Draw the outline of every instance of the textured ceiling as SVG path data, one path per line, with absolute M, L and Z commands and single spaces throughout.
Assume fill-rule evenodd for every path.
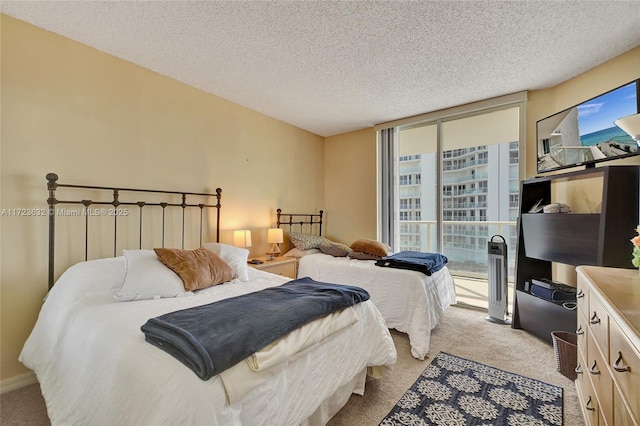
M 554 86 L 639 45 L 640 41 L 640 1 L 451 1 L 447 2 L 413 1 L 118 1 L 0 1 L 1 12 L 15 17 L 314 133 L 325 137 L 367 127 L 378 123 L 515 92 Z

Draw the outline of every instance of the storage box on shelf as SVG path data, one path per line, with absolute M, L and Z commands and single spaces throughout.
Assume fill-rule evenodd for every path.
M 607 166 L 533 178 L 521 182 L 520 195 L 520 213 L 518 221 L 518 241 L 517 246 L 515 295 L 512 326 L 526 330 L 550 343 L 552 331 L 576 331 L 578 318 L 570 305 L 550 302 L 532 295 L 526 289 L 526 285 L 531 279 L 552 278 L 552 262 L 574 265 L 592 265 L 625 268 L 632 268 L 629 239 L 634 235 L 634 230 L 638 223 L 638 166 Z M 594 178 L 601 178 L 601 213 L 529 213 L 529 209 L 540 201 L 542 205 L 563 200 L 553 200 L 552 184 Z
M 623 426 L 640 424 L 640 346 L 640 275 L 637 270 L 588 266 L 581 266 L 577 268 L 578 278 L 578 360 L 576 386 L 578 395 L 587 425 L 618 425 Z

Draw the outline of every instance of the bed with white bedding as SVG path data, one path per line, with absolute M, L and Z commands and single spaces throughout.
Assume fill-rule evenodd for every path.
M 455 288 L 453 278 L 446 266 L 428 275 L 419 271 L 376 266 L 376 260 L 365 260 L 348 257 L 343 251 L 351 248 L 330 241 L 322 237 L 323 209 L 316 213 L 283 213 L 281 209 L 277 209 L 277 226 L 283 228 L 287 233 L 290 245 L 284 255 L 298 258 L 298 277 L 309 277 L 319 281 L 357 286 L 367 290 L 376 306 L 383 316 L 389 328 L 408 334 L 410 340 L 412 355 L 421 360 L 426 357 L 429 349 L 431 330 L 437 326 L 448 307 L 456 302 Z M 359 240 L 350 246 L 359 250 L 375 242 Z M 331 255 L 322 252 L 317 248 L 318 244 L 324 250 L 323 245 L 329 244 Z M 366 258 L 370 253 L 359 253 L 359 257 Z M 379 243 L 377 249 L 384 250 L 384 244 Z M 388 251 L 374 254 L 384 256 Z
M 443 268 L 429 276 L 417 271 L 377 267 L 374 260 L 358 260 L 347 257 L 335 257 L 321 253 L 304 255 L 299 260 L 298 277 L 310 277 L 318 281 L 356 285 L 368 291 L 373 302 L 381 313 L 389 327 L 408 334 L 410 341 L 412 354 L 415 358 L 424 359 L 429 349 L 431 331 L 439 323 L 447 308 L 456 302 L 456 297 L 453 279 L 447 268 Z
M 50 288 L 35 325 L 20 354 L 20 361 L 36 373 L 52 424 L 141 424 L 274 425 L 323 424 L 345 404 L 352 393 L 363 394 L 366 374 L 379 376 L 396 362 L 396 350 L 383 318 L 369 299 L 303 325 L 220 373 L 204 380 L 166 351 L 148 342 L 141 327 L 151 319 L 219 302 L 225 303 L 231 299 L 246 300 L 245 293 L 254 295 L 289 282 L 287 278 L 246 267 L 248 250 L 217 243 L 207 244 L 198 249 L 124 250 L 122 256 L 115 256 L 119 229 L 130 229 L 136 225 L 123 224 L 124 218 L 108 217 L 114 228 L 114 257 L 83 261 L 68 268 L 53 285 L 56 213 L 60 204 L 111 205 L 121 211 L 129 206 L 141 212 L 134 220 L 140 226 L 139 243 L 143 242 L 142 210 L 154 205 L 162 209 L 162 247 L 165 243 L 165 210 L 172 206 L 182 213 L 182 241 L 185 242 L 185 210 L 190 207 L 200 210 L 200 235 L 212 225 L 203 224 L 205 206 L 216 208 L 216 241 L 219 236 L 220 188 L 214 195 L 58 184 L 56 174 L 48 174 L 50 238 L 49 276 Z M 198 280 L 207 273 L 219 276 L 220 282 L 214 285 L 188 289 L 182 273 L 193 274 L 191 267 L 179 272 L 162 259 L 167 251 L 178 256 L 178 268 L 185 265 L 179 257 L 188 254 L 200 260 L 203 254 L 223 263 L 196 273 Z M 56 199 L 55 191 L 60 187 L 89 191 L 94 195 L 103 190 L 114 197 L 108 201 Z M 91 229 L 86 214 L 78 221 L 85 224 L 85 258 L 90 251 Z M 188 201 L 192 194 L 218 197 L 215 204 Z M 146 203 L 139 200 L 140 192 L 153 192 L 153 202 Z M 158 202 L 158 193 L 167 194 L 179 201 Z M 122 194 L 132 190 L 136 198 L 129 202 Z M 221 344 L 220 352 L 230 349 Z
M 52 424 L 146 424 L 269 425 L 324 424 L 348 399 L 352 392 L 363 394 L 366 367 L 393 365 L 396 358 L 395 348 L 381 316 L 371 301 L 355 304 L 356 322 L 299 352 L 267 371 L 267 378 L 230 404 L 221 375 L 204 381 L 171 356 L 146 342 L 139 328 L 151 317 L 282 284 L 288 279 L 249 267 L 249 282 L 236 280 L 199 291 L 193 296 L 121 302 L 113 297 L 123 283 L 126 265 L 122 257 L 81 262 L 65 272 L 48 295 L 35 326 L 20 355 L 20 361 L 36 372 Z

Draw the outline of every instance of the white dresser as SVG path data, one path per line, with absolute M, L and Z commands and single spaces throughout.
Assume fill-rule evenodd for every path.
M 588 266 L 579 266 L 577 270 L 578 282 L 578 314 L 577 318 L 578 350 L 578 360 L 576 385 L 583 413 L 587 424 L 592 426 L 601 425 L 617 426 L 640 425 L 640 272 L 636 270 Z

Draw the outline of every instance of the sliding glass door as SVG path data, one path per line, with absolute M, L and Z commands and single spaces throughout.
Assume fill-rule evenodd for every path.
M 450 270 L 456 279 L 456 284 L 461 293 L 473 293 L 472 299 L 477 298 L 480 306 L 486 306 L 487 243 L 493 235 L 501 235 L 506 240 L 509 250 L 509 280 L 513 281 L 517 235 L 516 227 L 520 173 L 520 105 L 493 109 L 471 114 L 444 117 L 428 122 L 398 127 L 395 156 L 395 187 L 397 213 L 395 219 L 396 250 L 440 252 L 448 257 Z M 467 279 L 484 280 L 483 291 L 470 290 L 468 285 L 464 284 Z
M 437 124 L 429 124 L 400 129 L 398 133 L 397 165 L 396 169 L 398 174 L 398 186 L 395 192 L 398 196 L 398 211 L 396 228 L 398 232 L 396 240 L 399 244 L 399 250 L 430 252 L 439 251 L 439 233 L 438 226 L 439 210 L 438 185 Z
M 514 107 L 461 118 L 456 118 L 442 122 L 442 154 L 441 158 L 442 180 L 442 231 L 443 239 L 442 252 L 449 258 L 449 269 L 457 276 L 487 279 L 487 242 L 494 235 L 502 235 L 506 241 L 510 252 L 508 256 L 510 266 L 509 275 L 512 281 L 515 256 L 515 247 L 517 239 L 516 226 L 518 211 L 519 181 L 519 107 Z

